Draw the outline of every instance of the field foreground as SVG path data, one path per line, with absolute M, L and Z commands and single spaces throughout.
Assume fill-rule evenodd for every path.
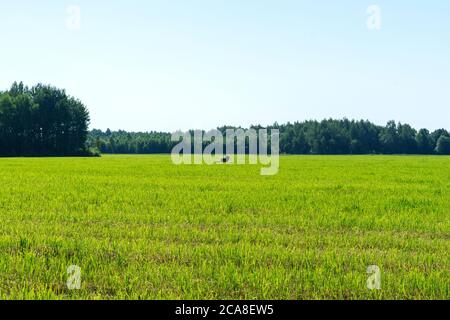
M 273 176 L 261 176 L 257 165 L 174 166 L 168 156 L 105 156 L 101 158 L 22 159 L 0 159 L 0 299 L 449 299 L 450 245 L 450 157 L 354 156 L 287 156 L 281 158 L 280 174 Z M 381 290 L 368 290 L 366 268 L 376 264 L 381 270 Z M 67 268 L 72 265 L 81 267 L 81 290 L 67 289 Z

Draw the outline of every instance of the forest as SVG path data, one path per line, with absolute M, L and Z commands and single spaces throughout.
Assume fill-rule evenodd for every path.
M 16 82 L 11 87 L 8 91 L 0 92 L 0 156 L 86 156 L 91 154 L 86 143 L 88 134 L 89 118 L 89 112 L 82 102 L 68 95 L 65 91 L 51 86 L 39 84 L 31 88 Z
M 0 156 L 86 156 L 104 154 L 159 154 L 170 153 L 177 142 L 171 141 L 171 133 L 150 131 L 142 132 L 112 131 L 108 129 L 104 131 L 96 129 L 89 131 L 90 118 L 88 109 L 81 101 L 68 95 L 64 90 L 41 84 L 29 88 L 22 83 L 15 82 L 8 91 L 0 92 Z M 282 124 L 276 123 L 265 128 L 280 130 L 280 152 L 284 154 L 415 154 L 431 155 L 435 154 L 450 155 L 450 133 L 443 128 L 431 132 L 424 128 L 417 130 L 407 124 L 390 121 L 383 127 L 366 120 L 326 119 L 321 121 L 313 120 Z M 223 132 L 227 129 L 239 129 L 231 126 L 224 126 L 217 129 Z M 251 129 L 262 129 L 262 125 L 252 125 Z
M 416 130 L 409 125 L 390 121 L 384 126 L 380 126 L 367 121 L 360 121 L 344 119 L 340 120 L 328 119 L 320 121 L 315 120 L 283 124 L 275 124 L 266 128 L 270 129 L 278 129 L 280 133 L 280 152 L 284 154 L 420 154 L 428 155 L 437 154 L 450 154 L 450 133 L 444 129 L 439 129 L 432 132 L 426 129 Z M 111 154 L 151 154 L 170 153 L 176 143 L 171 141 L 171 134 L 162 132 L 141 132 L 113 131 L 109 129 L 105 130 L 91 130 L 88 137 L 88 146 L 97 149 L 102 153 Z M 224 133 L 226 129 L 238 129 L 231 126 L 224 126 L 217 129 Z M 258 125 L 249 127 L 257 130 L 264 127 Z

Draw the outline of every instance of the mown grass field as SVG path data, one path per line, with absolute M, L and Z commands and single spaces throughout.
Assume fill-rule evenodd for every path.
M 260 176 L 258 166 L 174 166 L 168 156 L 105 156 L 101 158 L 0 159 L 0 299 L 449 299 L 450 245 L 450 157 L 357 156 L 282 156 L 280 172 L 277 176 Z M 371 291 L 366 288 L 366 267 L 378 264 L 382 273 L 382 289 Z M 82 290 L 67 290 L 67 269 L 69 265 L 78 265 L 82 270 Z

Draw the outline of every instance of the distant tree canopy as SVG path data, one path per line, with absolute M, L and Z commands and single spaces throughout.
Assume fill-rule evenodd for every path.
M 85 155 L 89 154 L 86 143 L 88 134 L 89 114 L 85 106 L 78 100 L 67 95 L 65 91 L 50 86 L 39 84 L 30 89 L 21 83 L 14 83 L 8 92 L 0 92 L 0 156 L 58 156 Z
M 30 89 L 22 83 L 14 83 L 8 91 L 0 92 L 0 156 L 74 156 L 93 155 L 97 149 L 103 153 L 134 154 L 147 154 L 170 153 L 177 143 L 171 141 L 171 134 L 163 132 L 137 132 L 92 130 L 88 133 L 89 117 L 88 109 L 78 100 L 68 95 L 65 91 L 51 86 L 39 84 Z M 278 129 L 280 133 L 280 152 L 287 154 L 435 154 L 450 155 L 450 134 L 443 128 L 430 133 L 427 129 L 416 130 L 409 125 L 389 121 L 386 126 L 378 126 L 368 121 L 342 120 L 327 119 L 322 121 L 309 121 L 290 123 L 280 125 L 276 123 L 266 129 Z M 236 127 L 224 126 L 217 129 L 223 132 L 227 129 L 241 129 Z M 256 130 L 264 127 L 258 125 L 249 127 Z
M 153 154 L 170 153 L 173 147 L 176 143 L 171 142 L 171 133 L 149 132 L 135 132 L 117 131 L 113 132 L 108 129 L 106 132 L 95 129 L 89 132 L 88 145 L 93 148 L 100 150 L 101 153 L 112 154 Z
M 267 129 L 280 129 L 280 152 L 287 154 L 446 154 L 450 154 L 450 134 L 442 128 L 431 133 L 426 129 L 416 130 L 409 125 L 389 121 L 385 127 L 376 125 L 368 121 L 342 120 L 329 119 L 321 121 L 310 121 L 290 123 L 281 125 L 277 124 L 267 127 Z M 135 132 L 117 131 L 113 132 L 108 129 L 106 132 L 99 130 L 90 131 L 88 142 L 89 146 L 97 148 L 103 153 L 146 154 L 170 153 L 175 143 L 171 141 L 171 134 L 162 132 Z M 238 129 L 230 126 L 225 126 L 217 129 L 223 132 L 227 129 Z M 261 126 L 250 126 L 254 129 L 264 128 Z

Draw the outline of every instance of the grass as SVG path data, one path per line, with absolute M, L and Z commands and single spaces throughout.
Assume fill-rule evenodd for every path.
M 106 156 L 99 158 L 19 159 L 0 159 L 0 299 L 449 299 L 450 245 L 450 157 L 379 156 L 282 156 L 280 172 L 277 176 L 260 176 L 258 166 L 174 166 L 168 156 Z M 378 264 L 382 273 L 382 289 L 371 291 L 366 288 L 366 267 Z M 70 265 L 81 266 L 82 290 L 67 290 L 67 269 Z

